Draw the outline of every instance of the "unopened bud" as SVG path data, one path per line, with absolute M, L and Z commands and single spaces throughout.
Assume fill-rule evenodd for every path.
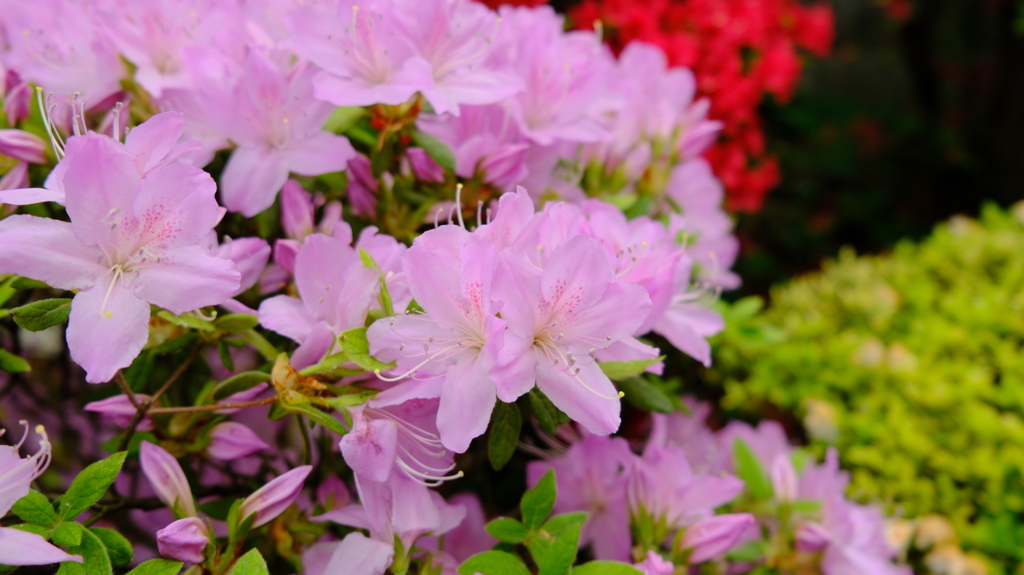
M 0 153 L 20 161 L 41 164 L 46 162 L 45 152 L 46 144 L 40 137 L 25 131 L 14 129 L 2 129 L 0 133 Z
M 178 462 L 172 455 L 162 448 L 147 441 L 142 441 L 140 448 L 139 457 L 142 470 L 162 501 L 173 510 L 177 507 L 185 517 L 197 517 L 198 515 L 190 487 Z
M 699 563 L 722 555 L 734 546 L 746 530 L 755 523 L 754 515 L 747 513 L 718 515 L 702 520 L 687 528 L 682 539 L 682 548 L 693 550 L 688 559 L 691 564 Z
M 215 425 L 210 432 L 211 441 L 207 449 L 207 453 L 214 458 L 227 461 L 247 456 L 269 447 L 269 445 L 260 438 L 248 427 L 240 423 L 228 421 Z
M 159 554 L 171 559 L 197 564 L 204 561 L 204 551 L 209 541 L 209 535 L 206 526 L 198 517 L 188 517 L 175 521 L 156 533 Z
M 312 466 L 306 465 L 296 468 L 280 476 L 266 484 L 243 501 L 239 516 L 244 519 L 255 513 L 256 517 L 251 527 L 256 528 L 272 520 L 293 503 L 301 491 L 305 479 L 312 470 Z

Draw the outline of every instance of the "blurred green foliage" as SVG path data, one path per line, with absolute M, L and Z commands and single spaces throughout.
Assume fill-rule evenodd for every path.
M 743 299 L 728 310 L 729 327 L 717 340 L 715 366 L 704 375 L 709 383 L 724 386 L 723 409 L 745 416 L 779 413 L 800 424 L 811 445 L 822 452 L 830 443 L 839 446 L 844 466 L 852 471 L 852 497 L 883 502 L 890 512 L 910 518 L 938 512 L 951 518 L 965 547 L 992 558 L 996 572 L 1015 572 L 1024 557 L 1024 202 L 1007 211 L 986 205 L 979 221 L 959 216 L 940 226 L 922 243 L 901 242 L 887 255 L 860 258 L 847 248 L 819 271 L 772 290 L 770 308 L 758 314 L 756 298 Z

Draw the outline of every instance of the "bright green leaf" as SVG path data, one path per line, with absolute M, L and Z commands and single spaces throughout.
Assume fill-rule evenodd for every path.
M 455 156 L 450 147 L 435 136 L 416 130 L 412 135 L 412 139 L 415 144 L 422 149 L 439 165 L 446 170 L 451 172 L 455 170 Z
M 85 468 L 73 481 L 67 492 L 58 499 L 59 504 L 58 513 L 62 520 L 69 521 L 75 518 L 101 498 L 107 489 L 115 480 L 127 456 L 127 452 L 119 452 L 105 459 L 92 464 Z
M 663 391 L 641 377 L 630 377 L 617 382 L 617 386 L 623 393 L 626 400 L 633 405 L 643 410 L 664 413 L 671 413 L 675 410 L 671 398 Z
M 85 530 L 80 523 L 72 522 L 60 522 L 53 530 L 51 538 L 54 544 L 67 547 L 81 544 L 83 536 Z
M 44 282 L 24 277 L 15 276 L 10 286 L 17 290 L 28 289 L 45 289 L 51 287 Z
M 218 384 L 214 390 L 213 397 L 215 401 L 220 401 L 236 393 L 248 390 L 271 379 L 270 374 L 262 372 L 250 371 L 238 374 Z
M 126 575 L 177 575 L 183 566 L 183 563 L 164 559 L 152 559 L 141 564 Z
M 25 522 L 46 526 L 51 526 L 56 522 L 57 518 L 56 514 L 50 501 L 38 491 L 31 490 L 28 494 L 17 501 L 10 510 Z
M 10 310 L 9 313 L 14 316 L 14 321 L 20 326 L 30 331 L 40 331 L 67 321 L 71 308 L 71 298 L 53 298 L 34 302 Z
M 18 356 L 3 349 L 0 349 L 0 370 L 10 373 L 23 373 L 31 371 L 31 366 L 26 360 Z
M 577 511 L 579 512 L 572 512 L 559 514 L 554 516 L 549 519 L 542 525 L 541 529 L 554 537 L 559 537 L 565 531 L 573 526 L 581 526 L 585 523 L 589 516 L 588 512 Z
M 474 575 L 478 574 L 485 575 L 530 575 L 530 572 L 520 558 L 510 553 L 502 551 L 486 551 L 470 557 L 458 567 L 457 572 L 461 575 Z
M 118 567 L 122 567 L 126 565 L 132 560 L 134 552 L 133 548 L 130 542 L 118 532 L 111 529 L 97 527 L 93 527 L 88 529 L 103 543 L 114 566 Z
M 514 452 L 521 432 L 522 420 L 519 408 L 515 403 L 506 403 L 497 401 L 492 414 L 491 430 L 488 440 L 488 456 L 493 469 L 499 470 L 507 464 Z
M 262 355 L 266 361 L 272 362 L 276 360 L 279 352 L 266 338 L 254 330 L 246 330 L 239 333 L 238 335 L 257 350 Z
M 738 438 L 734 444 L 734 460 L 737 476 L 745 482 L 748 491 L 757 501 L 763 501 L 773 498 L 774 492 L 770 479 L 757 457 L 749 446 Z
M 644 360 L 626 361 L 611 361 L 599 363 L 599 366 L 608 378 L 614 381 L 620 381 L 629 378 L 638 376 L 644 373 L 647 368 L 664 360 L 666 356 L 661 356 Z
M 366 327 L 360 327 L 343 332 L 339 338 L 342 348 L 351 360 L 358 365 L 370 371 L 380 370 L 383 371 L 395 367 L 394 363 L 384 363 L 372 357 L 369 353 L 369 344 L 366 335 Z
M 515 544 L 525 541 L 530 531 L 520 522 L 512 518 L 500 517 L 486 524 L 485 529 L 494 537 L 500 541 Z
M 557 495 L 557 490 L 554 469 L 547 472 L 535 486 L 524 494 L 520 504 L 524 524 L 528 529 L 533 530 L 541 526 L 550 514 L 554 506 Z
M 223 498 L 207 502 L 199 505 L 199 510 L 211 518 L 224 522 L 227 518 L 231 508 L 237 500 L 229 498 Z
M 345 106 L 336 108 L 329 117 L 325 123 L 323 129 L 336 134 L 342 134 L 351 127 L 361 118 L 366 114 L 365 108 L 356 106 Z
M 165 310 L 161 310 L 155 315 L 171 323 L 180 327 L 195 329 L 203 331 L 214 331 L 214 325 L 210 322 L 199 317 L 193 313 L 189 312 L 179 315 L 175 315 Z
M 69 554 L 82 556 L 84 561 L 80 564 L 73 562 L 62 562 L 57 575 L 111 575 L 113 570 L 111 561 L 104 544 L 96 535 L 87 530 L 83 530 L 81 544 L 66 548 Z
M 573 525 L 559 536 L 548 548 L 542 558 L 535 558 L 539 565 L 539 575 L 568 575 L 576 557 L 580 533 L 580 525 Z
M 304 415 L 314 422 L 322 426 L 339 435 L 345 435 L 347 431 L 338 420 L 329 414 L 323 412 L 308 403 L 279 403 L 287 410 Z
M 593 561 L 577 566 L 572 569 L 572 575 L 642 575 L 642 572 L 629 564 L 613 561 Z
M 227 314 L 216 319 L 213 323 L 214 327 L 220 330 L 230 332 L 239 332 L 255 328 L 258 324 L 258 318 L 250 314 Z
M 257 549 L 252 549 L 238 560 L 232 568 L 228 575 L 269 575 L 268 567 L 264 559 Z

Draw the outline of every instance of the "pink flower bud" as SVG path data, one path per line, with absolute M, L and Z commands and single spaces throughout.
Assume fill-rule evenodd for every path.
M 671 562 L 667 561 L 654 551 L 648 551 L 647 557 L 641 562 L 633 565 L 645 575 L 672 575 L 674 571 L 674 566 Z
M 14 129 L 2 129 L 0 133 L 0 153 L 20 161 L 41 164 L 46 162 L 45 152 L 46 144 L 40 137 L 25 131 Z
M 294 274 L 296 256 L 302 244 L 298 240 L 280 239 L 275 242 L 273 253 L 274 253 L 274 260 L 277 265 L 286 270 L 290 274 Z
M 20 190 L 29 186 L 28 171 L 28 164 L 25 162 L 19 162 L 5 174 L 0 179 L 0 191 L 9 190 Z
M 415 175 L 421 180 L 433 182 L 443 182 L 445 176 L 443 167 L 438 164 L 421 148 L 409 148 L 407 152 L 410 164 Z
M 682 548 L 693 550 L 688 560 L 691 564 L 703 562 L 723 554 L 735 545 L 746 530 L 755 523 L 754 515 L 747 513 L 718 515 L 701 520 L 686 529 L 682 541 Z
M 159 498 L 172 510 L 177 506 L 186 517 L 197 517 L 198 515 L 193 497 L 189 485 L 177 460 L 163 448 L 144 440 L 140 447 L 139 459 L 142 470 L 152 485 Z
M 210 432 L 211 442 L 207 449 L 208 454 L 214 458 L 227 461 L 247 456 L 270 446 L 257 436 L 249 427 L 237 422 L 226 421 L 218 424 L 212 428 Z
M 284 184 L 281 194 L 281 219 L 285 234 L 290 238 L 301 240 L 314 231 L 314 215 L 315 209 L 310 194 L 302 188 L 296 180 L 289 180 Z
M 21 82 L 9 90 L 4 99 L 3 109 L 9 124 L 13 125 L 25 120 L 29 117 L 30 113 L 32 93 L 31 87 L 26 82 Z
M 798 483 L 795 469 L 788 455 L 784 453 L 779 453 L 773 460 L 770 471 L 770 475 L 776 500 L 780 502 L 789 502 L 797 499 Z
M 206 526 L 198 517 L 188 517 L 173 522 L 156 533 L 159 553 L 167 558 L 190 563 L 201 563 L 204 559 L 204 551 L 209 541 L 209 534 Z
M 137 409 L 131 402 L 127 395 L 121 394 L 102 400 L 85 404 L 84 410 L 99 413 L 116 425 L 125 428 L 129 425 L 136 413 Z M 154 423 L 150 417 L 146 416 L 137 427 L 137 431 L 150 431 L 154 429 Z M 140 402 L 149 400 L 150 396 L 142 394 L 135 394 L 136 399 Z
M 797 529 L 795 533 L 796 546 L 798 550 L 806 552 L 814 552 L 822 550 L 829 544 L 831 536 L 827 530 L 821 525 L 817 523 L 808 521 L 801 524 Z
M 318 486 L 316 495 L 316 499 L 322 506 L 328 510 L 333 510 L 343 508 L 350 504 L 351 498 L 350 494 L 344 483 L 336 475 L 331 475 Z
M 271 253 L 271 248 L 265 240 L 257 237 L 244 237 L 226 241 L 220 245 L 217 251 L 217 255 L 230 260 L 235 263 L 241 275 L 240 284 L 237 293 L 245 292 L 256 283 L 267 264 Z
M 266 484 L 243 501 L 239 515 L 243 520 L 255 512 L 256 518 L 252 526 L 256 528 L 272 520 L 286 509 L 298 496 L 302 488 L 304 480 L 312 470 L 312 466 L 304 465 L 289 471 Z

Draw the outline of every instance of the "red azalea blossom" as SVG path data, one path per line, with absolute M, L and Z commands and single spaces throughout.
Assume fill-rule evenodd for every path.
M 792 96 L 802 68 L 800 49 L 819 57 L 829 54 L 834 38 L 834 12 L 825 4 L 803 5 L 796 0 L 656 0 L 640 3 L 629 0 L 585 0 L 569 13 L 578 28 L 592 28 L 598 21 L 604 27 L 606 41 L 618 51 L 633 39 L 654 43 L 664 49 L 671 64 L 690 67 L 697 75 L 699 95 L 710 97 L 712 104 L 710 117 L 726 124 L 719 141 L 706 155 L 725 185 L 730 209 L 737 211 L 758 211 L 766 193 L 779 182 L 780 175 L 777 161 L 765 148 L 762 126 L 756 110 L 765 95 L 770 94 L 779 102 L 787 102 Z

